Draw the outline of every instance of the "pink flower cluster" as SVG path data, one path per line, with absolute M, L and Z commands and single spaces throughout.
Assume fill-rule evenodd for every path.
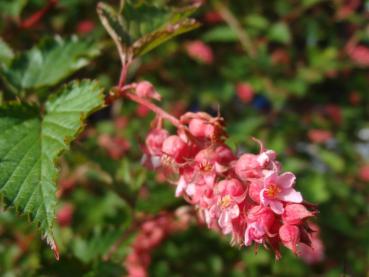
M 260 244 L 273 250 L 277 259 L 281 256 L 279 248 L 282 244 L 300 256 L 313 253 L 311 248 L 315 230 L 309 227 L 307 220 L 314 216 L 316 212 L 312 205 L 304 204 L 302 195 L 294 187 L 296 176 L 290 172 L 283 172 L 274 151 L 265 149 L 262 143 L 256 140 L 260 146 L 260 152 L 256 154 L 247 153 L 240 155 L 235 155 L 225 143 L 226 135 L 223 119 L 219 116 L 213 117 L 205 113 L 185 113 L 178 121 L 176 134 L 169 134 L 167 130 L 162 128 L 161 120 L 156 120 L 153 128 L 146 138 L 145 153 L 143 160 L 146 165 L 154 169 L 164 171 L 170 180 L 174 172 L 177 177 L 172 183 L 176 185 L 176 197 L 182 196 L 198 209 L 199 213 L 209 228 L 214 229 L 231 236 L 233 244 L 247 246 Z
M 127 277 L 144 277 L 148 276 L 147 271 L 150 264 L 152 251 L 158 246 L 172 233 L 179 232 L 188 228 L 191 218 L 189 211 L 185 206 L 176 210 L 174 214 L 167 213 L 159 215 L 158 217 L 145 221 L 140 227 L 140 231 L 134 241 L 130 252 L 125 261 L 125 266 L 128 273 Z

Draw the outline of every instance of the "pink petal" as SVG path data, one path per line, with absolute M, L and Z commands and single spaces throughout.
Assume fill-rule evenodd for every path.
M 264 180 L 264 185 L 266 185 L 270 183 L 275 181 L 276 180 L 278 176 L 277 177 L 277 172 L 273 171 L 269 171 L 271 172 L 268 172 Z
M 228 208 L 226 212 L 229 214 L 230 218 L 232 218 L 233 219 L 238 217 L 240 213 L 240 212 L 239 208 L 237 204 L 233 205 L 231 206 L 233 207 Z
M 187 185 L 185 180 L 184 177 L 181 177 L 178 182 L 176 189 L 175 196 L 178 197 L 181 195 L 182 195 L 183 192 L 186 187 L 186 185 Z
M 303 200 L 301 193 L 297 191 L 294 189 L 290 188 L 290 189 L 285 190 L 280 193 L 278 197 L 278 199 L 282 200 L 283 201 L 297 203 L 301 203 Z
M 295 175 L 293 173 L 289 172 L 285 172 L 278 177 L 277 182 L 280 187 L 287 189 L 292 187 L 296 179 Z
M 264 196 L 265 190 L 266 189 L 262 189 L 259 194 L 260 196 L 260 203 L 265 206 L 267 206 L 269 204 L 270 200 Z
M 284 210 L 282 202 L 278 201 L 270 201 L 270 203 L 269 204 L 272 211 L 277 214 L 283 214 Z
M 225 211 L 223 211 L 220 215 L 219 220 L 218 218 L 218 223 L 220 227 L 225 228 L 229 223 L 230 225 L 230 221 L 229 214 Z

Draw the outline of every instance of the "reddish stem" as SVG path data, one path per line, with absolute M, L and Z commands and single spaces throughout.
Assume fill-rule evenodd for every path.
M 20 27 L 26 29 L 32 28 L 35 25 L 46 15 L 48 11 L 58 4 L 58 0 L 49 0 L 46 6 L 41 9 L 37 11 L 27 18 L 20 23 Z
M 128 71 L 128 70 L 130 63 L 127 63 L 123 65 L 122 68 L 119 81 L 118 86 L 119 89 L 123 89 L 123 87 L 125 83 L 127 77 Z
M 140 97 L 131 93 L 124 93 L 123 96 L 125 96 L 131 100 L 146 107 L 162 118 L 167 120 L 171 123 L 178 128 L 183 128 L 183 127 L 179 120 L 175 117 L 171 115 L 159 107 L 143 98 Z

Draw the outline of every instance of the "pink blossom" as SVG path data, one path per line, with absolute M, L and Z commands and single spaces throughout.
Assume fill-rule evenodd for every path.
M 214 55 L 212 49 L 207 45 L 203 42 L 198 40 L 196 41 L 188 42 L 185 47 L 186 47 L 187 54 L 192 58 L 201 62 L 205 64 L 212 64 L 214 60 Z
M 247 218 L 247 227 L 245 231 L 245 237 L 244 242 L 246 246 L 250 246 L 253 241 L 259 243 L 263 243 L 267 237 L 273 237 L 277 234 L 273 234 L 273 226 L 275 223 L 275 215 L 269 208 L 260 206 L 255 206 L 249 210 Z
M 218 225 L 222 228 L 224 234 L 229 234 L 232 230 L 232 221 L 239 216 L 240 212 L 239 204 L 243 202 L 246 196 L 246 188 L 241 182 L 236 179 L 232 179 L 228 180 L 224 180 L 220 182 L 216 185 L 216 189 L 218 197 L 218 201 L 217 206 L 219 213 Z
M 283 174 L 278 176 L 277 172 L 272 171 L 265 177 L 264 182 L 264 186 L 260 193 L 260 202 L 265 206 L 269 206 L 274 212 L 278 214 L 282 214 L 284 210 L 282 201 L 289 202 L 297 203 L 301 203 L 303 199 L 302 198 L 301 193 L 292 188 L 296 178 L 294 174 L 290 172 L 283 173 Z

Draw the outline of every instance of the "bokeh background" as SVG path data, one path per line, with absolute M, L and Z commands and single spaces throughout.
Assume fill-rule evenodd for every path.
M 281 261 L 276 262 L 272 254 L 260 248 L 256 256 L 254 247 L 243 249 L 231 247 L 227 239 L 197 224 L 192 224 L 185 230 L 171 233 L 152 251 L 149 276 L 368 276 L 369 270 L 369 1 L 359 0 L 233 0 L 229 1 L 206 1 L 195 16 L 202 24 L 201 28 L 168 42 L 135 62 L 131 67 L 129 81 L 150 80 L 163 96 L 162 107 L 178 116 L 185 112 L 203 110 L 215 115 L 220 110 L 226 121 L 229 134 L 228 144 L 234 149 L 257 152 L 257 148 L 251 137 L 258 137 L 270 148 L 277 151 L 285 170 L 293 171 L 298 177 L 297 186 L 309 202 L 316 203 L 320 210 L 316 222 L 320 227 L 325 250 L 323 261 L 308 265 L 286 250 Z M 58 263 L 36 229 L 14 211 L 5 209 L 0 212 L 0 276 L 125 276 L 124 262 L 137 233 L 133 231 L 122 239 L 122 235 L 130 228 L 133 208 L 140 213 L 154 216 L 163 211 L 170 212 L 187 203 L 174 197 L 174 189 L 166 184 L 160 176 L 143 168 L 140 163 L 142 146 L 153 115 L 143 107 L 124 101 L 117 101 L 112 107 L 104 109 L 91 117 L 87 129 L 60 162 L 61 174 L 58 190 L 59 199 L 56 232 L 62 258 Z M 75 35 L 92 42 L 90 47 L 100 51 L 99 55 L 86 67 L 70 78 L 96 78 L 108 89 L 116 84 L 120 69 L 120 62 L 114 46 L 99 23 L 96 13 L 96 0 L 60 0 L 36 23 L 29 26 L 24 20 L 47 5 L 45 0 L 0 0 L 0 62 L 9 59 L 9 47 L 15 49 L 16 54 L 28 49 L 47 37 L 58 35 L 65 38 Z M 151 1 L 163 6 L 170 1 L 158 1 Z M 118 1 L 106 1 L 118 6 Z

